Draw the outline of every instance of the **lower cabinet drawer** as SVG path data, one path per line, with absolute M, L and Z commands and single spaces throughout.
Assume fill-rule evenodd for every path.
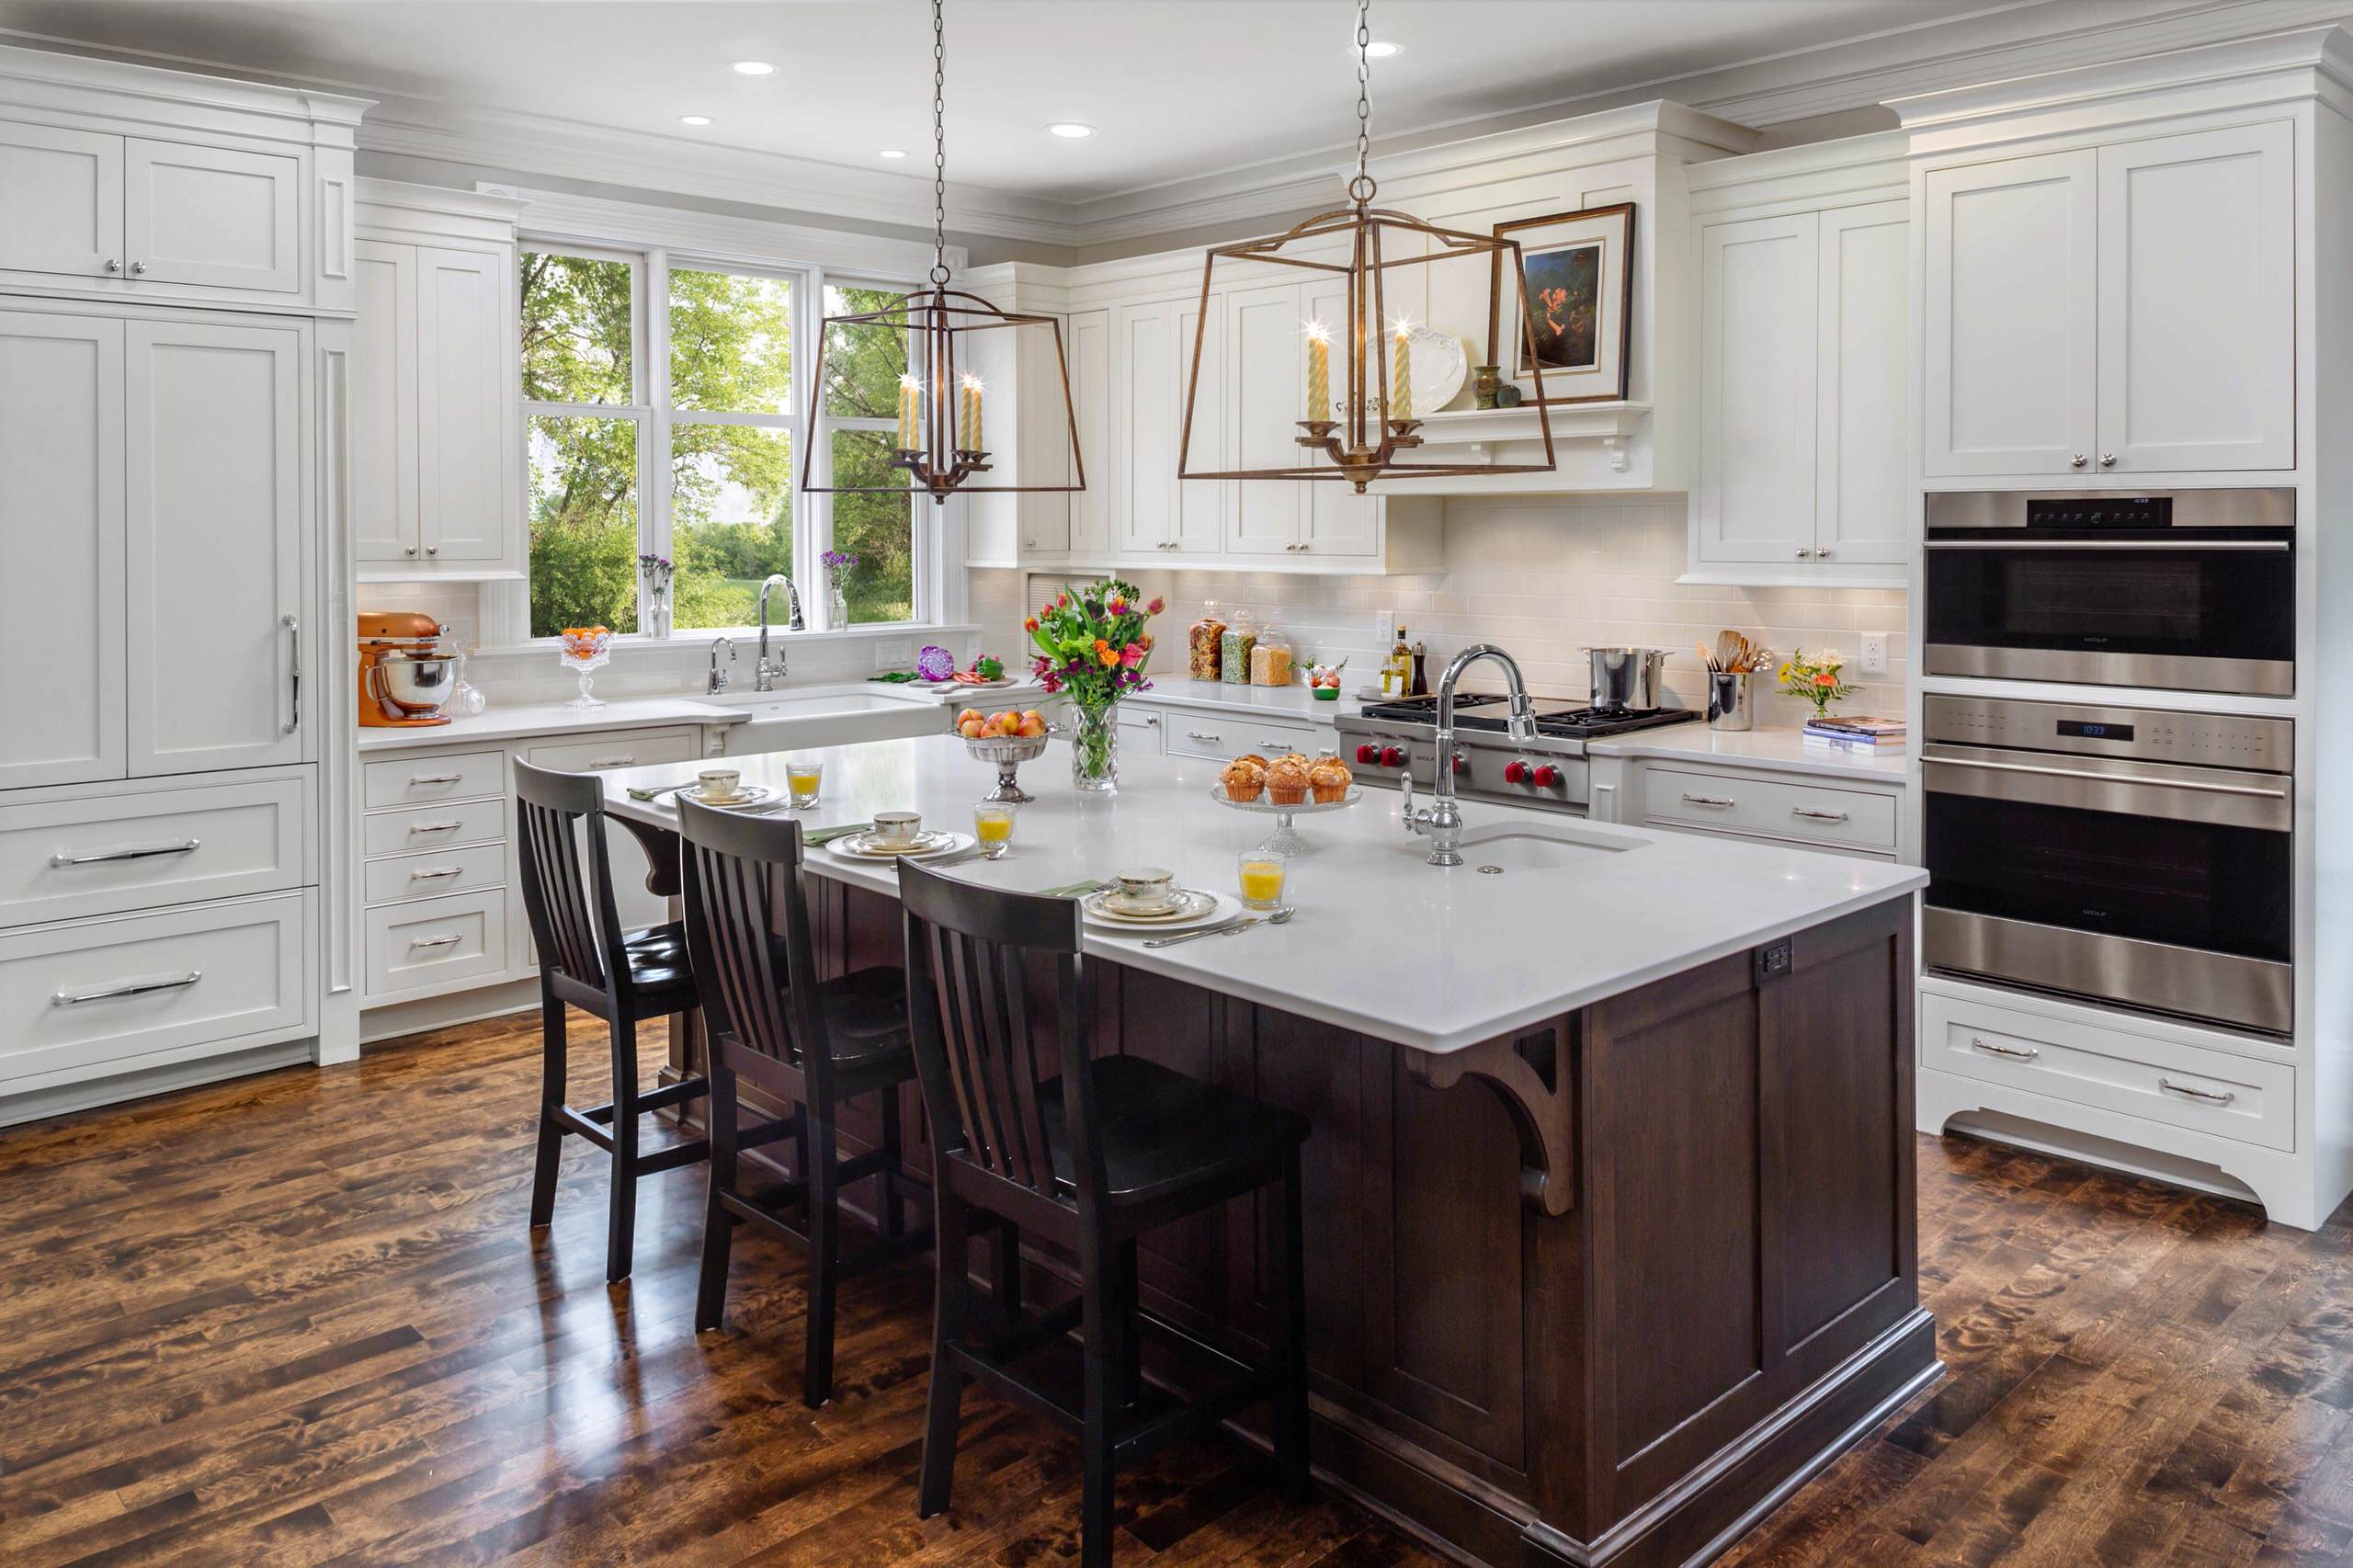
M 312 779 L 305 775 L 244 782 L 51 801 L 0 808 L 0 926 L 62 920 L 299 888 L 309 881 L 305 849 Z
M 700 756 L 699 733 L 692 730 L 655 730 L 620 733 L 589 741 L 543 744 L 529 747 L 524 759 L 533 767 L 562 771 L 583 771 L 695 760 Z
M 495 749 L 483 752 L 420 754 L 408 759 L 368 762 L 362 765 L 364 805 L 372 809 L 503 793 L 507 785 L 505 754 Z
M 35 928 L 0 937 L 0 1087 L 24 1079 L 133 1069 L 147 1058 L 215 1045 L 227 1049 L 261 1033 L 296 1030 L 311 1023 L 308 955 L 315 893 L 295 893 Z
M 491 843 L 417 855 L 369 860 L 363 863 L 364 901 L 370 905 L 499 886 L 506 881 L 506 846 Z
M 1644 791 L 1645 815 L 1660 824 L 1814 841 L 1857 848 L 1892 851 L 1896 846 L 1896 800 L 1891 795 L 1806 784 L 1688 771 L 1654 766 L 1647 770 Z
M 502 889 L 369 909 L 364 915 L 365 972 L 367 995 L 371 998 L 504 972 L 507 966 L 506 895 Z
M 1331 747 L 1330 735 L 1315 727 L 1265 721 L 1238 715 L 1205 713 L 1194 710 L 1170 710 L 1162 715 L 1165 751 L 1170 754 L 1223 760 L 1250 752 L 1271 757 L 1296 751 L 1310 756 Z
M 414 852 L 460 845 L 504 841 L 513 809 L 507 799 L 490 799 L 440 806 L 430 806 L 367 814 L 362 820 L 363 852 L 370 857 Z
M 1929 996 L 1924 1008 L 1922 1066 L 2167 1125 L 2280 1150 L 2294 1148 L 2295 1069 L 2286 1062 L 2268 1062 L 2118 1029 L 2095 1028 L 2006 1009 L 1958 1004 L 1946 997 Z

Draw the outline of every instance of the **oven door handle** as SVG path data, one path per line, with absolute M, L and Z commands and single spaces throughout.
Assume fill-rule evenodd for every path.
M 2163 790 L 2284 801 L 2290 799 L 2286 790 L 2251 786 L 2143 777 L 2051 767 L 1924 755 L 1923 764 L 2058 778 L 2094 783 L 2143 786 Z
M 2128 551 L 2136 550 L 2181 551 L 2291 551 L 2292 543 L 2279 540 L 2043 540 L 2011 539 L 1997 540 L 1924 540 L 1925 550 L 1993 551 L 1999 550 L 2074 551 Z

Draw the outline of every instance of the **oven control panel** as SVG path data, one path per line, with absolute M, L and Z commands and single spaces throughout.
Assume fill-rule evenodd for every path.
M 2292 721 L 2248 716 L 1933 695 L 1925 699 L 1925 738 L 1931 743 L 2140 758 L 2149 761 L 2283 774 L 2292 770 Z

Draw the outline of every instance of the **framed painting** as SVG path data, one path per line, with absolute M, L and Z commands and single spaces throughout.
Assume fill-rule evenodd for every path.
M 1493 291 L 1489 339 L 1496 361 L 1530 403 L 1536 398 L 1535 372 L 1541 369 L 1543 403 L 1556 404 L 1622 400 L 1629 394 L 1631 349 L 1631 254 L 1635 219 L 1634 204 L 1622 204 L 1498 223 L 1493 233 L 1519 243 L 1529 319 L 1495 320 L 1517 310 L 1518 297 L 1499 277 Z M 1497 253 L 1496 267 L 1507 265 L 1507 253 Z

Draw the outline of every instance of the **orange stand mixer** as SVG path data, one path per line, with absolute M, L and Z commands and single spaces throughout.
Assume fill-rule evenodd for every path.
M 418 613 L 374 611 L 358 615 L 358 713 L 360 727 L 429 727 L 448 724 L 451 720 L 439 712 L 456 689 L 457 655 L 445 641 L 442 625 L 429 616 Z

